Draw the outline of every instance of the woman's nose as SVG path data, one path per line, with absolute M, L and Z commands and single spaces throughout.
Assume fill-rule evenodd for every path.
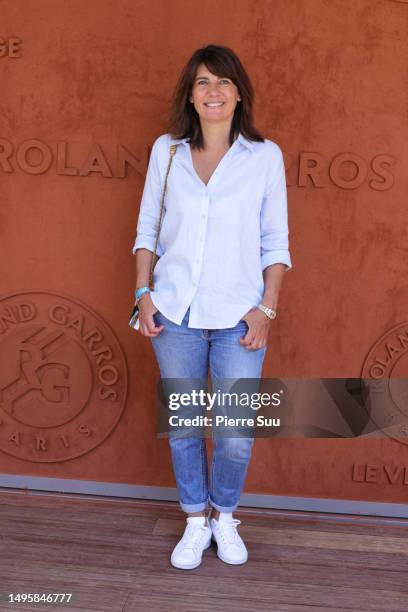
M 209 93 L 217 93 L 221 86 L 220 84 L 216 83 L 209 83 L 209 90 L 208 88 Z

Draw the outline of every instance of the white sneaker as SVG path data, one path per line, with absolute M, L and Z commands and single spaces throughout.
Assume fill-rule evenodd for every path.
M 218 520 L 211 518 L 210 523 L 212 531 L 212 537 L 216 542 L 218 547 L 217 552 L 218 557 L 223 561 L 230 564 L 242 564 L 246 562 L 248 558 L 248 553 L 244 543 L 237 531 L 236 526 L 242 522 L 240 520 L 232 518 L 232 513 L 221 513 Z
M 203 551 L 211 545 L 211 540 L 212 532 L 210 526 L 205 524 L 206 516 L 194 516 L 192 517 L 187 517 L 187 524 L 183 536 L 174 549 L 171 556 L 171 564 L 180 569 L 193 569 L 201 564 Z

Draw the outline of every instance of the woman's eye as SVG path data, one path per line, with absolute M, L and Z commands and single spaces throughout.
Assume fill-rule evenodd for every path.
M 230 83 L 229 79 L 220 79 L 220 83 L 224 85 L 228 84 Z M 203 85 L 207 84 L 207 81 L 205 80 L 201 80 L 197 81 L 198 86 L 199 85 Z

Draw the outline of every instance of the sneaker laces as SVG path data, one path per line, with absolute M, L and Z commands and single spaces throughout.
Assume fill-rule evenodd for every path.
M 186 528 L 182 540 L 182 547 L 185 548 L 195 549 L 199 544 L 203 536 L 207 531 L 207 526 L 198 525 L 194 525 L 189 523 Z
M 236 528 L 238 524 L 241 524 L 241 521 L 237 519 L 232 519 L 228 521 L 217 522 L 219 530 L 220 536 L 225 543 L 230 544 L 237 544 L 241 542 L 241 539 L 238 532 Z

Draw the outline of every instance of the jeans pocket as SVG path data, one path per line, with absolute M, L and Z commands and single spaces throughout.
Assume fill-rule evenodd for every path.
M 161 319 L 159 318 L 163 316 L 159 310 L 157 310 L 153 315 L 153 319 L 155 322 L 156 323 Z
M 249 326 L 247 322 L 243 319 L 240 319 L 238 323 L 239 328 L 242 328 L 246 333 L 249 329 Z

